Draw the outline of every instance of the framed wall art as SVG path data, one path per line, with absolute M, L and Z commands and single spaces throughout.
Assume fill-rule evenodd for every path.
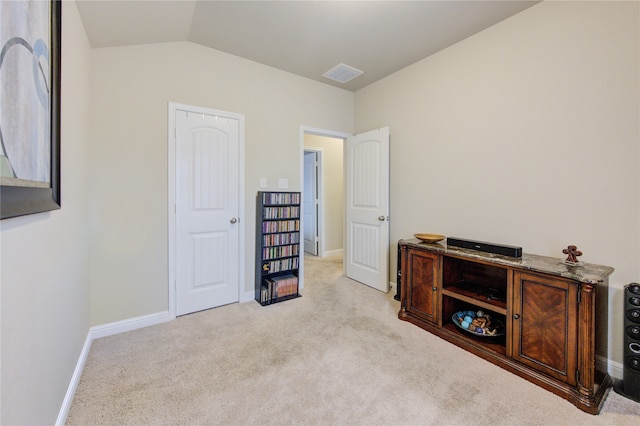
M 59 209 L 61 204 L 60 195 L 60 118 L 61 2 L 56 0 L 48 1 L 19 0 L 10 2 L 0 1 L 0 205 L 0 218 L 2 219 Z

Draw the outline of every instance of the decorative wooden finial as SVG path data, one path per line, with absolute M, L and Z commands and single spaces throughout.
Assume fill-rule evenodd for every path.
M 577 246 L 573 245 L 569 245 L 567 248 L 562 250 L 563 253 L 568 255 L 565 261 L 566 262 L 575 263 L 579 263 L 577 257 L 582 255 L 583 254 L 581 251 L 577 250 Z

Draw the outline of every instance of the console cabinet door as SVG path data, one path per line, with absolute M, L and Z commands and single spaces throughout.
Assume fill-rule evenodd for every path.
M 437 291 L 439 287 L 439 275 L 440 256 L 418 250 L 408 249 L 406 271 L 403 271 L 403 277 L 406 277 L 407 289 L 407 296 L 406 309 L 411 313 L 432 322 L 437 322 Z
M 520 362 L 571 385 L 576 385 L 577 355 L 577 340 L 578 284 L 572 281 L 530 273 L 516 272 L 513 298 L 512 320 L 513 342 L 513 358 Z

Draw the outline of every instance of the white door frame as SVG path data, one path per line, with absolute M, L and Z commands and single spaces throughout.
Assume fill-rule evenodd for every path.
M 314 152 L 316 155 L 316 160 L 317 164 L 316 168 L 317 172 L 316 178 L 317 198 L 315 202 L 317 206 L 316 211 L 316 219 L 317 227 L 316 231 L 317 235 L 317 255 L 320 257 L 324 257 L 324 210 L 324 186 L 322 182 L 323 174 L 323 148 L 311 147 L 304 146 L 303 157 L 305 152 Z M 303 182 L 302 188 L 304 188 L 304 180 Z
M 172 102 L 168 102 L 168 109 L 168 192 L 168 284 L 168 310 L 170 319 L 176 319 L 176 193 L 176 149 L 175 116 L 176 110 L 184 110 L 196 113 L 221 116 L 239 120 L 239 155 L 238 159 L 239 187 L 239 272 L 238 276 L 239 282 L 239 295 L 238 299 L 241 303 L 247 299 L 242 297 L 245 293 L 244 285 L 245 281 L 245 233 L 244 196 L 244 116 L 240 114 Z M 253 299 L 253 289 L 251 293 Z

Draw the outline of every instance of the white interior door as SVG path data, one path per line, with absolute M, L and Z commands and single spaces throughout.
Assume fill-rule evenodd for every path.
M 347 276 L 384 292 L 389 292 L 388 268 L 389 246 L 389 129 L 386 127 L 353 136 L 347 138 L 345 148 L 346 192 L 346 250 L 345 267 Z
M 318 255 L 318 211 L 317 207 L 318 193 L 318 183 L 317 179 L 318 175 L 318 153 L 314 151 L 304 151 L 304 186 L 303 195 L 304 227 L 303 231 L 304 243 L 304 251 L 314 255 Z
M 176 243 L 175 268 L 176 314 L 181 315 L 239 301 L 239 148 L 240 128 L 239 119 L 193 111 L 175 110 L 176 158 L 176 216 L 175 223 Z

